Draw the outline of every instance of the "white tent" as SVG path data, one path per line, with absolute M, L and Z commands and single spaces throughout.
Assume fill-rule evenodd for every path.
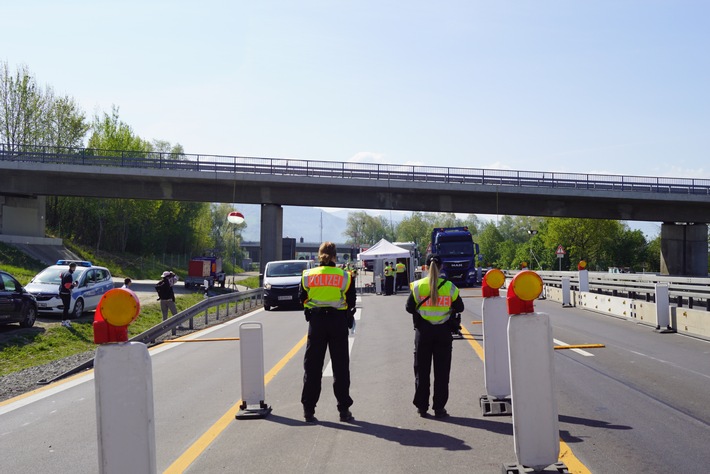
M 376 292 L 380 294 L 380 279 L 376 277 L 382 274 L 383 268 L 383 261 L 387 261 L 405 258 L 408 259 L 407 268 L 409 275 L 409 281 L 411 281 L 414 274 L 412 265 L 413 263 L 412 256 L 409 250 L 397 246 L 383 238 L 378 242 L 367 250 L 358 254 L 358 260 L 364 261 L 367 260 L 375 260 L 373 276 L 376 287 Z
M 394 259 L 401 258 L 409 258 L 411 253 L 407 250 L 395 245 L 383 238 L 378 242 L 367 250 L 358 254 L 358 260 Z

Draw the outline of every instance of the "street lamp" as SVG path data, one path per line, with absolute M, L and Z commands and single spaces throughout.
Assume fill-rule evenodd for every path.
M 237 211 L 233 211 L 228 214 L 227 219 L 228 222 L 234 225 L 233 228 L 233 270 L 232 289 L 236 289 L 236 248 L 237 244 L 236 237 L 236 226 L 240 224 L 244 223 L 245 219 L 243 214 Z
M 531 258 L 534 259 L 537 264 L 539 269 L 542 270 L 541 266 L 534 253 L 532 245 L 532 242 L 529 241 L 529 243 Z M 527 232 L 531 237 L 535 236 L 538 232 L 538 230 L 530 229 L 528 229 Z

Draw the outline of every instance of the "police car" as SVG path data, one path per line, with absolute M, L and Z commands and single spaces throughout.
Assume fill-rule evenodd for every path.
M 34 295 L 37 301 L 37 308 L 39 313 L 63 315 L 63 304 L 59 294 L 59 288 L 61 281 L 61 274 L 68 271 L 70 263 L 76 263 L 76 268 L 72 276 L 77 285 L 72 291 L 69 314 L 79 318 L 85 311 L 91 311 L 95 309 L 104 293 L 115 287 L 110 272 L 106 267 L 93 266 L 91 262 L 72 260 L 58 260 L 55 265 L 48 267 L 34 277 L 26 287 L 27 291 Z

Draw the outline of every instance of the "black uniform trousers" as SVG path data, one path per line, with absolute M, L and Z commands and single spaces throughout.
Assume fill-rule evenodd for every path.
M 386 276 L 385 279 L 385 295 L 392 295 L 394 292 L 394 276 Z
M 412 403 L 421 411 L 425 411 L 429 408 L 430 386 L 430 378 L 432 363 L 434 368 L 434 391 L 432 408 L 436 411 L 444 409 L 449 397 L 449 382 L 452 354 L 452 337 L 450 325 L 446 323 L 438 325 L 434 325 L 422 320 L 415 331 L 414 369 L 415 377 L 415 395 Z
M 337 407 L 340 412 L 347 410 L 354 402 L 349 394 L 350 383 L 347 311 L 343 310 L 327 309 L 329 310 L 316 310 L 309 318 L 309 324 L 308 337 L 304 360 L 304 382 L 301 400 L 305 413 L 313 413 L 320 397 L 322 374 L 326 349 L 329 349 L 333 372 L 333 388 L 337 403 Z

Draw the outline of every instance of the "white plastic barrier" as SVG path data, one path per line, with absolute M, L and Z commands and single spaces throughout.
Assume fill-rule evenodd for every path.
M 559 454 L 559 434 L 558 411 L 554 386 L 553 345 L 552 330 L 548 315 L 544 312 L 510 315 L 508 327 L 509 352 L 513 414 L 513 430 L 515 451 L 519 464 L 539 470 L 557 462 Z
M 504 398 L 510 396 L 510 374 L 508 352 L 508 341 L 507 330 L 509 317 L 507 313 L 506 297 L 489 297 L 483 299 L 482 308 L 482 327 L 484 347 L 484 374 L 485 386 L 487 394 L 496 398 Z
M 582 292 L 589 292 L 589 271 L 585 269 L 586 270 L 580 270 L 579 273 L 579 291 Z
M 562 277 L 561 281 L 562 291 L 562 304 L 565 308 L 571 306 L 571 299 L 570 292 L 571 294 L 570 277 Z
M 657 324 L 656 328 L 659 329 L 666 328 L 670 329 L 670 311 L 669 288 L 668 284 L 664 283 L 657 283 L 655 286 L 656 319 Z
M 153 393 L 151 360 L 145 345 L 137 342 L 100 345 L 97 349 L 94 363 L 99 459 L 99 472 L 103 474 L 144 473 L 156 473 L 156 463 Z
M 265 402 L 264 365 L 263 336 L 262 324 L 257 322 L 245 322 L 240 325 L 240 351 L 242 403 L 236 417 L 237 419 L 250 418 L 263 418 L 271 412 L 271 408 Z

